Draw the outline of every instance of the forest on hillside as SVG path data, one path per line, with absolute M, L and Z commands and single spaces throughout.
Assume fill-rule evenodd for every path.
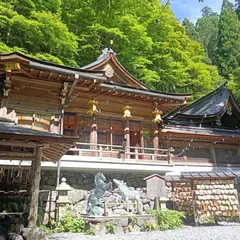
M 223 0 L 221 14 L 214 13 L 210 8 L 206 7 L 202 10 L 202 17 L 194 24 L 187 19 L 180 23 L 172 12 L 168 4 L 162 4 L 157 0 L 86 0 L 82 1 L 76 0 L 0 0 L 0 53 L 18 51 L 39 59 L 75 67 L 80 67 L 96 60 L 103 48 L 110 47 L 117 53 L 117 57 L 124 67 L 147 86 L 161 91 L 182 93 L 187 92 L 193 94 L 193 100 L 207 93 L 226 81 L 240 101 L 240 91 L 238 91 L 240 83 L 240 0 L 236 0 L 235 6 L 227 0 Z

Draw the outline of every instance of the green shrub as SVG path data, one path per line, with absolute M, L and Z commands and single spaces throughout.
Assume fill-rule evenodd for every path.
M 86 234 L 91 235 L 96 235 L 96 230 L 92 228 L 90 228 L 86 230 Z
M 185 216 L 183 212 L 181 212 L 173 210 L 166 209 L 165 211 L 159 210 L 151 210 L 150 212 L 156 216 L 158 224 L 158 229 L 160 230 L 164 230 L 180 228 L 183 226 L 183 221 L 185 218 Z
M 113 221 L 109 221 L 108 223 L 107 221 L 106 228 L 107 233 L 114 234 L 115 233 L 114 226 L 112 222 Z
M 48 227 L 44 225 L 41 225 L 40 228 L 46 232 L 48 234 L 52 234 L 53 232 L 53 230 Z
M 157 224 L 152 222 L 145 222 L 143 228 L 144 231 L 148 231 L 149 232 L 157 229 Z
M 83 218 L 79 217 L 80 218 L 75 218 L 70 215 L 71 214 L 67 214 L 61 219 L 59 227 L 62 232 L 67 232 L 80 233 L 85 232 L 86 228 L 86 224 Z
M 131 224 L 133 226 L 137 224 L 137 217 L 136 216 L 132 216 L 128 218 L 128 224 Z
M 209 216 L 206 214 L 202 215 L 201 215 L 198 220 L 200 224 L 211 224 L 215 223 L 215 219 L 214 216 Z

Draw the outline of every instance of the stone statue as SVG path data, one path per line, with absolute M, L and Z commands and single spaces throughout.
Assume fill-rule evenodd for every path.
M 128 203 L 129 201 L 129 200 L 136 203 L 137 201 L 137 212 L 140 213 L 140 191 L 136 190 L 135 191 L 133 187 L 128 187 L 125 182 L 119 180 L 113 179 L 113 181 L 119 189 L 121 195 L 123 200 Z
M 106 183 L 106 179 L 103 173 L 100 172 L 96 174 L 94 180 L 95 188 L 92 190 L 91 191 L 88 199 L 87 208 L 87 215 L 102 215 L 102 209 L 100 206 L 99 198 L 103 196 L 106 190 L 107 191 L 108 189 L 112 189 L 112 182 Z

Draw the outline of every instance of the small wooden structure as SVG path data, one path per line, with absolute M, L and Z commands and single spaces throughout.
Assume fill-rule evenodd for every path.
M 177 210 L 184 211 L 187 216 L 193 216 L 195 224 L 198 225 L 202 217 L 230 217 L 238 215 L 239 205 L 238 193 L 236 188 L 235 181 L 239 173 L 229 172 L 192 172 L 190 173 L 184 173 L 180 176 L 166 176 L 166 181 L 171 182 L 172 184 L 173 197 L 174 207 Z
M 159 209 L 159 202 L 160 198 L 166 198 L 166 191 L 165 178 L 162 176 L 158 174 L 153 174 L 143 179 L 146 181 L 147 189 L 147 197 L 150 198 L 155 198 L 156 202 L 156 209 Z
M 0 159 L 12 160 L 31 161 L 31 175 L 29 185 L 29 195 L 31 196 L 29 217 L 28 226 L 29 228 L 36 227 L 37 217 L 39 189 L 40 180 L 41 176 L 41 161 L 51 161 L 55 162 L 59 160 L 71 146 L 75 144 L 76 138 L 63 136 L 50 133 L 42 132 L 36 130 L 24 128 L 16 125 L 11 121 L 7 122 L 5 118 L 0 118 Z

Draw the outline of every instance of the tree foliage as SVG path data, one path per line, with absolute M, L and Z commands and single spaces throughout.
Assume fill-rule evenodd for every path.
M 101 50 L 106 47 L 112 47 L 115 51 L 120 62 L 141 81 L 149 87 L 159 90 L 175 92 L 192 92 L 196 98 L 213 89 L 219 81 L 219 77 L 216 67 L 210 65 L 206 58 L 204 49 L 214 64 L 211 54 L 215 48 L 216 25 L 218 17 L 206 10 L 204 14 L 205 21 L 200 21 L 197 27 L 185 20 L 183 26 L 179 23 L 167 4 L 162 4 L 157 0 L 122 0 L 88 0 L 84 1 L 74 0 L 2 0 L 0 4 L 0 52 L 17 50 L 41 59 L 71 66 L 83 66 L 93 61 L 101 54 Z M 210 29 L 204 29 L 206 25 Z M 109 43 L 113 41 L 113 46 Z
M 228 78 L 231 73 L 239 66 L 240 54 L 240 23 L 234 8 L 233 4 L 227 0 L 223 0 L 222 10 L 220 15 L 219 24 L 218 42 L 217 45 L 218 48 L 217 53 L 217 62 L 221 75 Z

